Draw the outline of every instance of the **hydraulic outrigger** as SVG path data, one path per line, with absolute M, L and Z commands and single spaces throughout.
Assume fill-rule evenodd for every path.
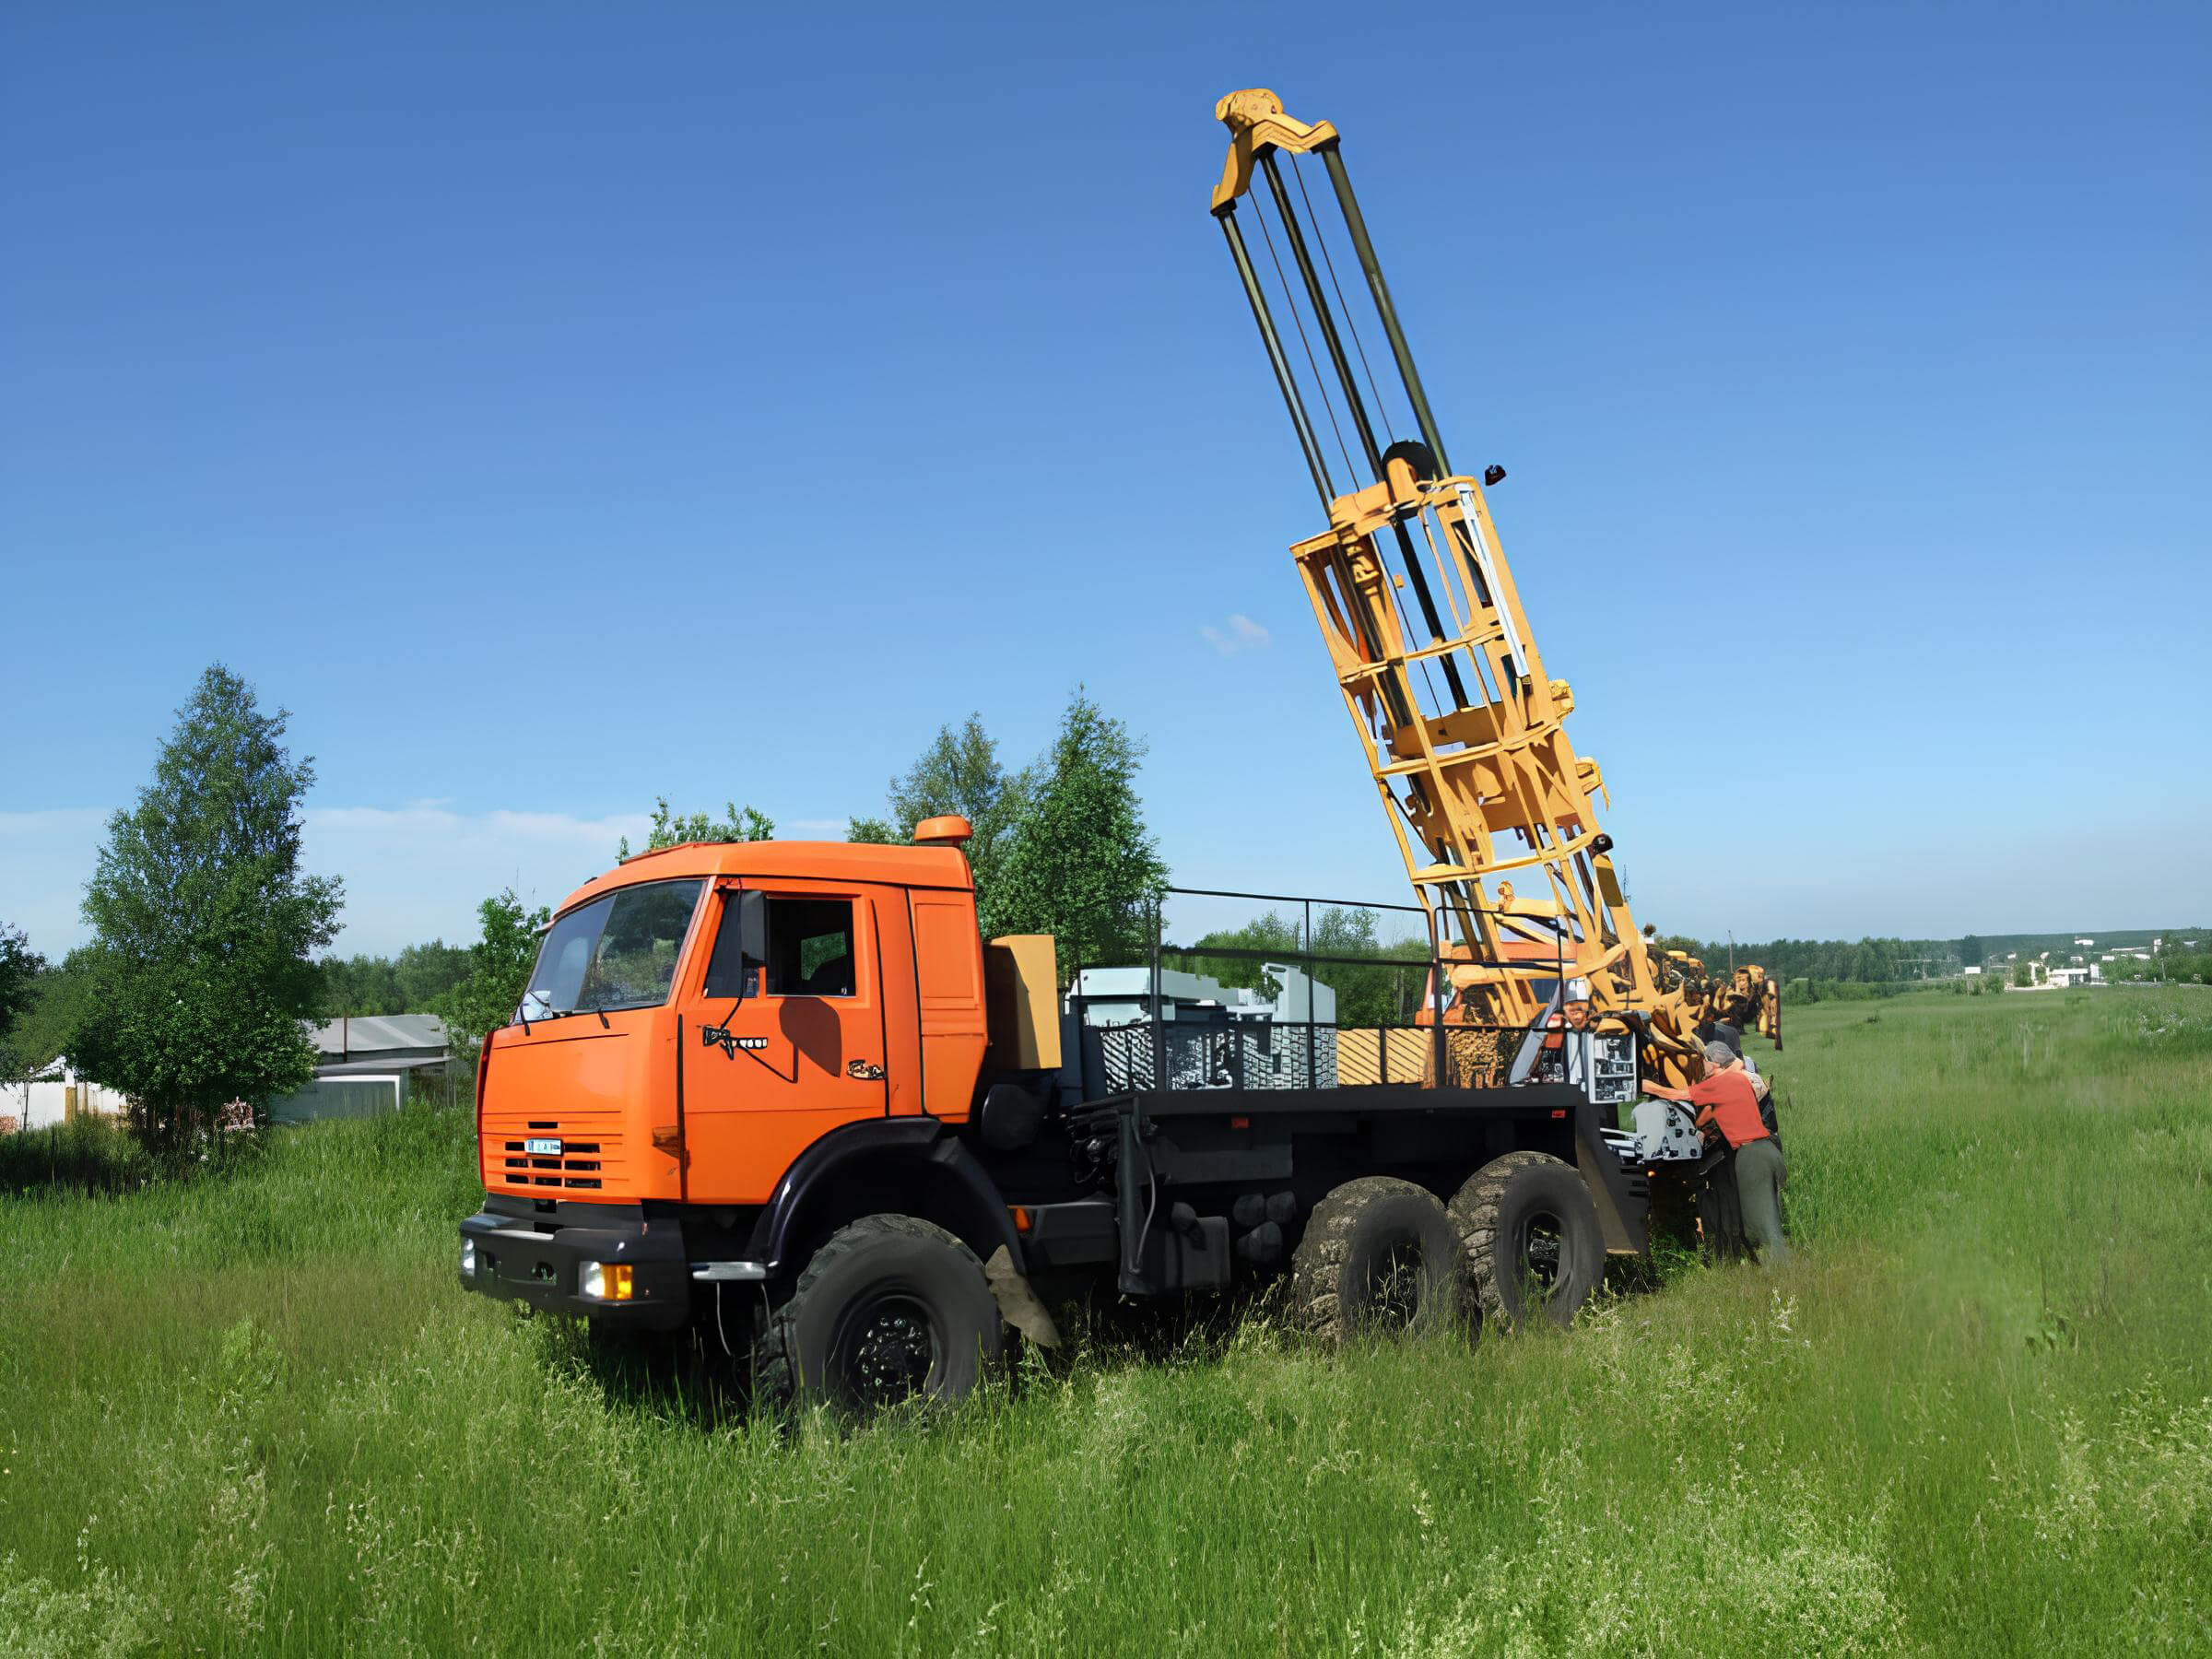
M 1437 919 L 1454 998 L 1448 1018 L 1497 1026 L 1526 1025 L 1558 1006 L 1559 960 L 1592 985 L 1594 1012 L 1640 1032 L 1649 1063 L 1677 1077 L 1700 1069 L 1693 1030 L 1713 1005 L 1700 963 L 1660 955 L 1636 929 L 1596 808 L 1607 796 L 1597 763 L 1575 753 L 1562 724 L 1574 701 L 1569 685 L 1547 675 L 1488 511 L 1484 489 L 1505 476 L 1494 465 L 1480 477 L 1455 473 L 1391 298 L 1331 124 L 1291 119 L 1273 92 L 1257 88 L 1230 93 L 1215 108 L 1233 137 L 1213 204 L 1330 528 L 1292 547 L 1346 701 L 1420 902 Z M 1318 158 L 1389 351 L 1416 435 L 1396 436 L 1300 165 Z M 1311 383 L 1347 472 L 1341 488 L 1238 214 L 1248 202 Z M 1759 1028 L 1779 1038 L 1779 1004 L 1771 983 L 1752 970 Z

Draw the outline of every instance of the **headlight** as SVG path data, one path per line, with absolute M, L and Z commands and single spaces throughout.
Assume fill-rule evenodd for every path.
M 633 1292 L 633 1269 L 629 1264 L 606 1265 L 594 1261 L 585 1261 L 579 1265 L 579 1293 L 587 1298 L 614 1301 L 630 1300 Z
M 474 1239 L 464 1239 L 460 1248 L 459 1271 L 464 1277 L 473 1277 L 477 1270 L 477 1256 L 476 1244 Z

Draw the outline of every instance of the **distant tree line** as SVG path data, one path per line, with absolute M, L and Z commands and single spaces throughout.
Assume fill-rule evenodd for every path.
M 1356 1028 L 1409 1023 L 1420 1006 L 1431 950 L 1426 935 L 1386 942 L 1377 938 L 1378 912 L 1360 907 L 1319 908 L 1308 939 L 1303 914 L 1270 912 L 1237 928 L 1209 932 L 1186 947 L 1172 946 L 1163 965 L 1211 977 L 1229 989 L 1250 988 L 1272 999 L 1284 988 L 1265 959 L 1209 954 L 1228 950 L 1280 953 L 1286 965 L 1300 967 L 1335 994 L 1335 1022 L 1342 1027 Z M 1323 958 L 1374 959 L 1372 967 L 1364 961 L 1344 960 L 1302 964 L 1295 959 L 1301 954 Z M 1288 1018 L 1304 1018 L 1303 1008 L 1292 1007 Z
M 2159 947 L 2150 958 L 2118 957 L 2111 963 L 2101 965 L 2108 979 L 2116 982 L 2194 983 L 2212 984 L 2212 928 L 2194 927 L 2171 930 L 2159 936 Z
M 347 959 L 326 955 L 317 965 L 322 983 L 322 1012 L 324 1018 L 383 1016 L 430 1011 L 471 975 L 475 965 L 473 949 L 434 939 L 425 944 L 409 945 L 394 957 L 357 954 Z
M 1785 982 L 1792 980 L 1844 983 L 1882 983 L 1949 976 L 1965 965 L 1959 941 L 1865 937 L 1855 942 L 1841 940 L 1781 939 L 1763 942 L 1705 942 L 1692 950 L 1712 973 L 1725 972 L 1732 957 L 1737 965 L 1757 964 Z

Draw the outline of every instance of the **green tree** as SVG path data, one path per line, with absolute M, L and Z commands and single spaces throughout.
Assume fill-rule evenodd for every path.
M 66 1053 L 87 1003 L 88 947 L 78 947 L 59 964 L 49 963 L 36 979 L 29 1006 L 19 1018 L 8 1042 L 10 1073 L 20 1079 Z
M 535 963 L 540 931 L 551 918 L 548 907 L 527 911 L 511 888 L 483 900 L 479 907 L 480 940 L 469 951 L 472 971 L 440 999 L 434 1009 L 446 1024 L 449 1041 L 458 1053 L 473 1055 L 479 1050 L 485 1034 L 512 1023 Z
M 1007 931 L 999 924 L 997 896 L 999 875 L 1035 793 L 1037 768 L 1009 772 L 999 760 L 996 743 L 983 728 L 980 715 L 972 712 L 960 726 L 945 725 L 905 773 L 889 781 L 887 794 L 888 816 L 849 819 L 847 840 L 859 842 L 901 843 L 911 840 L 914 826 L 930 818 L 955 813 L 968 820 L 973 834 L 965 850 L 976 884 L 979 912 L 985 937 Z
M 672 815 L 667 798 L 658 796 L 644 852 L 690 842 L 737 842 L 773 840 L 775 828 L 773 820 L 748 805 L 741 809 L 733 802 L 725 805 L 725 818 L 718 823 L 703 811 L 684 815 Z M 627 836 L 618 842 L 618 858 L 631 855 Z
M 21 930 L 0 924 L 0 1077 L 16 1077 L 52 1056 L 30 1058 L 17 1049 L 16 1030 L 38 1001 L 41 980 L 47 967 L 44 959 L 29 947 L 27 936 Z
M 282 744 L 288 713 L 263 714 L 249 684 L 218 664 L 206 670 L 133 810 L 114 814 L 82 908 L 95 940 L 71 961 L 84 974 L 84 996 L 66 1050 L 81 1072 L 135 1101 L 142 1132 L 154 1146 L 173 1147 L 230 1100 L 259 1104 L 305 1085 L 316 1058 L 302 1024 L 320 1012 L 322 982 L 310 953 L 330 944 L 343 899 L 339 881 L 301 872 L 300 804 L 314 780 L 311 758 L 293 762 Z
M 1307 941 L 1303 914 L 1269 912 L 1235 929 L 1215 931 L 1200 937 L 1186 955 L 1179 954 L 1174 965 L 1212 977 L 1227 988 L 1249 987 L 1273 999 L 1283 988 L 1262 959 L 1208 954 L 1223 950 L 1257 951 L 1280 957 L 1287 965 L 1304 966 L 1317 983 L 1335 992 L 1335 1024 L 1347 1028 L 1406 1024 L 1418 1006 L 1430 955 L 1426 936 L 1384 943 L 1377 938 L 1378 913 L 1366 908 L 1329 906 L 1319 911 Z M 1353 959 L 1299 964 L 1299 955 Z M 1293 1010 L 1294 1018 L 1304 1018 L 1302 1007 Z
M 1985 947 L 1980 935 L 1965 935 L 1959 942 L 1959 952 L 1961 967 L 1983 965 L 1985 954 Z
M 1187 955 L 1179 954 L 1172 965 L 1188 971 L 1211 977 L 1227 988 L 1250 988 L 1272 997 L 1280 994 L 1280 985 L 1260 959 L 1208 954 L 1219 950 L 1259 951 L 1288 958 L 1302 949 L 1301 923 L 1297 919 L 1270 911 L 1233 929 L 1216 930 L 1199 937 Z
M 1135 782 L 1144 748 L 1121 722 L 1106 715 L 1079 688 L 1070 701 L 994 877 L 994 928 L 1000 932 L 1051 933 L 1057 938 L 1060 970 L 1137 960 L 1150 947 L 1152 913 L 1169 874 L 1146 827 Z
M 1312 971 L 1316 979 L 1336 991 L 1336 1024 L 1347 1029 L 1408 1023 L 1419 1006 L 1431 953 L 1426 935 L 1384 943 L 1376 936 L 1377 912 L 1364 908 L 1331 908 L 1322 913 L 1313 928 L 1312 952 L 1323 957 L 1376 959 L 1372 967 L 1344 962 L 1318 964 Z

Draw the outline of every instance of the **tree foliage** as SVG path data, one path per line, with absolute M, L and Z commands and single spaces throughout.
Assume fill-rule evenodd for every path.
M 0 924 L 0 1076 L 14 1077 L 50 1055 L 32 1060 L 19 1053 L 16 1046 L 16 1031 L 24 1016 L 30 1011 L 38 1000 L 39 982 L 47 965 L 42 956 L 32 950 L 23 931 Z
M 686 815 L 672 815 L 667 797 L 657 797 L 644 852 L 690 842 L 738 842 L 773 840 L 775 829 L 774 820 L 749 806 L 740 808 L 733 802 L 725 804 L 725 818 L 718 822 L 703 810 Z M 618 858 L 630 856 L 629 840 L 624 836 L 618 842 Z
M 347 959 L 327 956 L 318 965 L 324 982 L 323 1017 L 396 1015 L 429 1011 L 475 971 L 474 952 L 468 947 L 433 941 L 407 946 L 394 958 L 359 954 Z
M 134 809 L 114 814 L 82 908 L 95 939 L 69 963 L 85 983 L 67 1053 L 83 1074 L 134 1099 L 149 1139 L 172 1146 L 230 1100 L 257 1105 L 304 1086 L 316 1061 L 301 1022 L 320 1013 L 322 981 L 310 954 L 330 944 L 343 899 L 340 882 L 301 871 L 300 804 L 314 780 L 311 758 L 292 761 L 282 743 L 288 713 L 264 714 L 245 681 L 218 664 L 204 672 Z
M 2110 964 L 2101 964 L 2107 978 L 2114 982 L 2154 982 L 2212 984 L 2212 927 L 2171 928 L 2159 936 L 2148 957 L 2118 956 Z
M 902 843 L 911 840 L 915 826 L 926 818 L 955 813 L 968 820 L 973 835 L 965 850 L 974 878 L 982 929 L 986 938 L 1007 930 L 1000 924 L 998 896 L 1000 872 L 1018 836 L 1035 793 L 1037 767 L 1009 772 L 999 760 L 996 743 L 984 729 L 980 715 L 972 712 L 960 726 L 945 725 L 905 773 L 888 782 L 886 818 L 854 818 L 849 821 L 847 840 L 859 842 Z
M 483 900 L 479 907 L 480 938 L 469 950 L 470 972 L 438 1001 L 434 1009 L 446 1023 L 449 1041 L 458 1053 L 474 1053 L 487 1033 L 511 1023 L 528 983 L 539 944 L 539 933 L 551 916 L 547 906 L 527 911 L 511 888 Z
M 1335 992 L 1335 1021 L 1340 1027 L 1358 1028 L 1409 1023 L 1420 1004 L 1431 949 L 1425 935 L 1385 942 L 1378 937 L 1379 912 L 1363 907 L 1318 907 L 1306 942 L 1303 914 L 1269 912 L 1237 928 L 1208 933 L 1177 959 L 1176 965 L 1213 978 L 1228 988 L 1251 988 L 1271 998 L 1280 994 L 1282 985 L 1261 960 L 1207 954 L 1229 949 L 1280 953 L 1288 965 L 1303 967 L 1317 982 Z M 1295 959 L 1302 953 L 1324 958 L 1372 959 L 1300 964 Z M 1290 1011 L 1293 1018 L 1304 1018 L 1303 1008 Z
M 86 999 L 87 979 L 85 965 L 88 953 L 82 947 L 59 964 L 50 963 L 35 978 L 28 1006 L 18 1017 L 6 1042 L 6 1075 L 18 1078 L 31 1075 L 68 1051 Z
M 1868 983 L 1894 982 L 1956 972 L 1959 947 L 1952 941 L 1865 937 L 1855 942 L 1840 940 L 1781 939 L 1764 942 L 1712 942 L 1687 947 L 1715 974 L 1725 973 L 1731 958 L 1739 965 L 1758 964 L 1777 979 Z
M 1057 939 L 1060 968 L 1065 976 L 1077 967 L 1135 961 L 1149 950 L 1152 910 L 1169 874 L 1147 829 L 1135 782 L 1145 747 L 1078 688 L 1067 706 L 1055 739 L 1039 766 L 994 877 L 993 926 L 996 932 L 1053 934 Z

